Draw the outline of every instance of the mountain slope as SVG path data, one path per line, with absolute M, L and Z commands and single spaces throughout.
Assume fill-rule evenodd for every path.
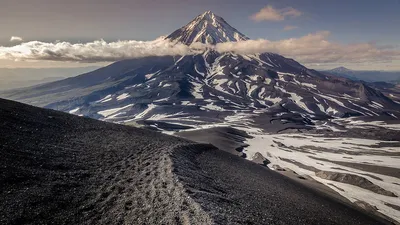
M 144 120 L 159 121 L 189 126 L 211 123 L 244 122 L 236 116 L 239 112 L 251 117 L 257 117 L 266 112 L 278 123 L 286 124 L 289 118 L 303 118 L 297 121 L 306 126 L 312 126 L 318 120 L 334 117 L 365 116 L 387 116 L 400 119 L 400 105 L 364 83 L 334 76 L 327 75 L 308 69 L 295 61 L 273 53 L 242 55 L 231 53 L 219 53 L 210 49 L 201 54 L 175 57 L 170 56 L 141 58 L 121 61 L 95 71 L 72 78 L 36 87 L 5 93 L 1 96 L 35 105 L 64 111 L 98 119 L 122 123 L 128 123 Z M 208 43 L 218 43 L 226 41 L 238 41 L 248 39 L 219 17 L 210 12 L 206 12 L 184 27 L 172 33 L 167 39 L 189 45 L 195 42 Z M 252 120 L 248 124 L 260 126 Z
M 307 188 L 275 172 L 253 163 L 219 150 L 210 145 L 197 144 L 178 138 L 146 130 L 83 118 L 51 110 L 38 108 L 6 100 L 0 99 L 0 170 L 0 199 L 0 224 L 113 224 L 117 222 L 123 224 L 263 224 L 266 220 L 270 224 L 298 224 L 300 220 L 305 224 L 390 224 L 382 220 L 369 216 L 342 203 L 338 202 L 319 192 Z

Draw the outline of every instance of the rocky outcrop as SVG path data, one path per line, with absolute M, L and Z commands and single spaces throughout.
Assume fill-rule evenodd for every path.
M 260 164 L 264 166 L 266 166 L 271 163 L 268 159 L 264 157 L 261 153 L 257 152 L 257 154 L 256 152 L 252 159 L 252 161 L 258 164 Z
M 377 211 L 378 208 L 375 206 L 373 206 L 366 202 L 358 200 L 359 201 L 355 201 L 354 204 L 365 210 L 369 212 L 373 212 Z
M 278 171 L 286 171 L 286 169 L 279 166 L 280 165 L 275 164 L 271 167 L 275 170 Z
M 363 177 L 357 175 L 345 173 L 341 173 L 329 171 L 320 171 L 316 172 L 316 174 L 320 178 L 334 181 L 349 184 L 360 187 L 361 188 L 369 190 L 378 194 L 384 195 L 392 197 L 397 197 L 394 193 L 386 190 L 373 183 L 367 179 Z

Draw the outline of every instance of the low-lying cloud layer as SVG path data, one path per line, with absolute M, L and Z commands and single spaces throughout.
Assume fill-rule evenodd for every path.
M 299 38 L 293 38 L 276 41 L 271 41 L 262 39 L 258 40 L 250 40 L 245 42 L 231 43 L 224 43 L 217 46 L 218 51 L 233 51 L 238 53 L 247 54 L 262 52 L 272 52 L 280 54 L 287 57 L 291 57 L 302 63 L 352 63 L 375 62 L 384 62 L 394 60 L 400 58 L 400 49 L 394 49 L 393 46 L 382 46 L 372 43 L 364 43 L 344 45 L 328 41 L 328 39 L 330 32 L 326 31 L 322 31 L 313 34 L 309 34 Z
M 95 62 L 106 62 L 117 61 L 122 59 L 135 58 L 150 56 L 181 55 L 193 54 L 196 52 L 183 44 L 176 44 L 159 39 L 154 41 L 137 41 L 133 40 L 112 42 L 107 42 L 103 40 L 98 40 L 91 42 L 74 44 L 67 42 L 61 42 L 49 43 L 37 41 L 32 41 L 23 43 L 10 47 L 0 47 L 0 59 L 9 59 L 18 61 L 23 60 L 39 60 L 62 61 Z
M 66 61 L 73 62 L 109 62 L 132 58 L 137 58 L 149 56 L 188 55 L 200 53 L 207 49 L 212 49 L 219 52 L 234 52 L 240 54 L 253 54 L 267 52 L 271 52 L 280 54 L 286 57 L 290 57 L 302 63 L 310 64 L 315 63 L 344 63 L 387 62 L 400 59 L 400 49 L 397 49 L 392 46 L 382 46 L 372 43 L 363 43 L 346 45 L 330 42 L 328 38 L 330 34 L 328 31 L 323 31 L 304 36 L 299 38 L 293 38 L 276 41 L 270 41 L 264 39 L 222 43 L 215 45 L 208 45 L 197 43 L 191 46 L 187 46 L 183 44 L 170 42 L 161 38 L 153 41 L 138 41 L 130 40 L 126 41 L 108 42 L 101 40 L 85 43 L 74 44 L 67 42 L 61 42 L 49 43 L 37 41 L 26 42 L 10 47 L 0 47 L 0 59 L 6 59 L 18 61 L 28 60 Z

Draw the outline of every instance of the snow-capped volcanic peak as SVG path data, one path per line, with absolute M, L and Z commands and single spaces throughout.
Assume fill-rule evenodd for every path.
M 173 32 L 173 33 L 166 37 L 167 40 L 175 41 L 183 43 L 187 45 L 197 42 L 208 44 L 213 44 L 225 42 L 239 41 L 244 40 L 250 39 L 244 35 L 231 26 L 222 18 L 216 15 L 210 11 L 208 11 L 196 17 L 195 19 L 185 26 Z

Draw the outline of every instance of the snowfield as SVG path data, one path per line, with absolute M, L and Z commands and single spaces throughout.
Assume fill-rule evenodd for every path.
M 250 160 L 258 151 L 272 163 L 268 165 L 272 170 L 275 164 L 283 168 L 287 168 L 295 172 L 300 175 L 307 175 L 331 188 L 341 195 L 353 202 L 360 200 L 377 207 L 378 211 L 400 222 L 400 215 L 398 211 L 388 206 L 387 203 L 399 206 L 400 198 L 381 195 L 353 185 L 322 179 L 316 175 L 314 171 L 306 169 L 308 166 L 323 171 L 331 171 L 340 173 L 344 172 L 357 175 L 365 178 L 384 189 L 392 192 L 400 197 L 400 177 L 395 177 L 367 171 L 335 163 L 336 161 L 371 165 L 388 167 L 400 170 L 400 157 L 393 157 L 386 153 L 400 153 L 399 147 L 383 147 L 379 148 L 367 147 L 381 143 L 394 143 L 375 140 L 348 138 L 334 138 L 330 139 L 313 135 L 291 134 L 278 134 L 272 135 L 254 131 L 250 134 L 255 138 L 247 139 L 245 143 L 249 145 L 244 151 Z M 368 154 L 369 151 L 375 154 Z

